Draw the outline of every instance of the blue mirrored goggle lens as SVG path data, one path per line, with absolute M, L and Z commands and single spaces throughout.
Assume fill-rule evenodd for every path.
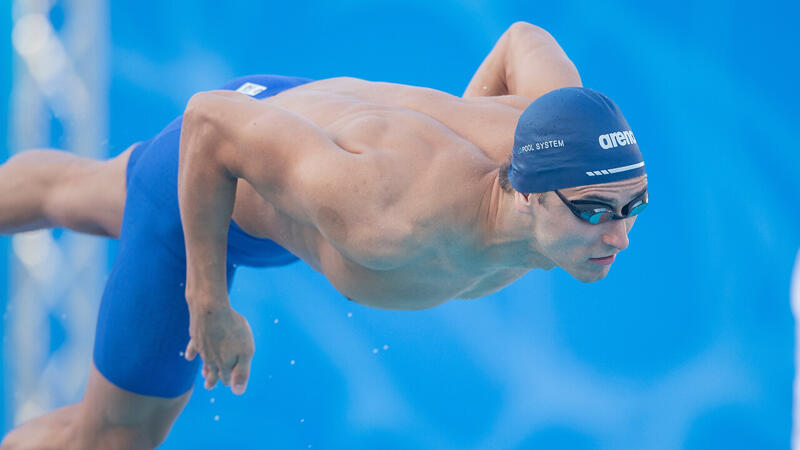
M 630 209 L 629 213 L 625 216 L 617 216 L 612 211 L 596 209 L 592 211 L 586 211 L 581 214 L 582 218 L 592 224 L 601 224 L 613 219 L 622 219 L 634 216 L 642 212 L 646 207 L 648 203 L 640 203 Z
M 597 224 L 606 222 L 611 219 L 612 215 L 611 212 L 605 211 L 597 211 L 588 216 L 587 220 L 592 224 Z
M 648 203 L 642 203 L 632 208 L 628 215 L 629 216 L 634 216 L 640 213 L 647 207 Z

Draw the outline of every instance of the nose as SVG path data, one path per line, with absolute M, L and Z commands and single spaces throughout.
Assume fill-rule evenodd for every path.
M 615 248 L 621 251 L 627 248 L 629 244 L 628 235 L 630 227 L 628 223 L 629 219 L 624 219 L 622 220 L 613 220 L 607 223 L 608 227 L 602 235 L 602 241 L 606 244 Z

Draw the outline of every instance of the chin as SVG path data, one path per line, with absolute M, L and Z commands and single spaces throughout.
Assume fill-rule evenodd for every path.
M 583 283 L 591 283 L 599 281 L 605 278 L 609 271 L 609 267 L 603 267 L 598 270 L 590 271 L 586 270 L 570 271 L 569 272 L 575 279 Z

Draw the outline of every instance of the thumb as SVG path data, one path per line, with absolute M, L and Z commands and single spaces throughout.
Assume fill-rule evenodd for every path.
M 193 343 L 195 341 L 191 340 L 190 340 L 185 351 L 185 357 L 188 361 L 192 361 L 196 356 L 197 355 L 197 351 Z
M 234 394 L 241 395 L 245 392 L 246 387 L 249 376 L 250 370 L 251 357 L 247 356 L 241 355 L 233 369 L 232 374 L 232 390 Z

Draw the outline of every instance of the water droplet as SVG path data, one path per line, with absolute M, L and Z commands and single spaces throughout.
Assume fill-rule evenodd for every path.
M 183 357 L 184 356 L 184 352 L 182 350 L 180 353 L 179 351 L 179 356 Z
M 347 315 L 348 318 L 351 318 L 352 317 L 352 313 L 350 312 L 348 312 Z
M 232 265 L 234 269 L 235 268 L 237 267 L 237 264 L 234 264 Z
M 388 350 L 389 346 L 388 345 L 384 345 L 383 348 L 383 350 Z
M 302 423 L 304 423 L 304 419 L 301 418 L 300 421 Z
M 214 417 L 214 421 L 219 421 L 220 417 L 219 415 L 215 415 Z
M 210 399 L 210 403 L 215 403 L 215 398 L 213 397 L 211 398 Z
M 277 319 L 278 318 L 274 319 L 274 324 L 276 324 L 280 321 Z
M 290 365 L 294 365 L 295 364 L 295 360 L 291 360 L 290 363 Z
M 378 353 L 378 349 L 376 348 L 375 347 L 372 351 L 373 354 L 377 354 Z
M 185 286 L 184 285 L 184 283 L 182 282 L 178 285 L 181 287 Z

